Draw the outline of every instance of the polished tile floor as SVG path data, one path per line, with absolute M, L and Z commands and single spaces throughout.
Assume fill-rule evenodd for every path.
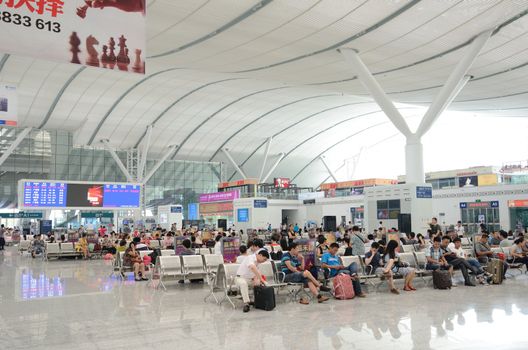
M 12 247 L 0 254 L 0 349 L 258 349 L 386 349 L 392 346 L 401 349 L 528 349 L 528 336 L 524 327 L 528 324 L 528 277 L 524 275 L 509 279 L 501 286 L 458 287 L 448 291 L 434 290 L 417 282 L 418 291 L 395 296 L 383 291 L 370 293 L 367 299 L 344 301 L 332 300 L 324 304 L 303 305 L 281 301 L 273 312 L 254 310 L 244 315 L 240 309 L 234 310 L 225 303 L 221 306 L 202 302 L 208 288 L 200 285 L 170 283 L 167 292 L 152 290 L 145 282 L 121 281 L 109 278 L 111 267 L 103 261 L 66 260 L 45 262 L 25 256 L 21 257 Z

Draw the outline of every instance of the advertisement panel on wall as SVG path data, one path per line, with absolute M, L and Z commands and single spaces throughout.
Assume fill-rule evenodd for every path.
M 229 201 L 232 201 L 240 197 L 240 191 L 236 190 L 231 191 L 220 192 L 201 194 L 199 197 L 199 202 L 202 203 Z
M 478 175 L 478 186 L 488 186 L 497 185 L 498 183 L 498 176 L 495 174 L 489 174 L 485 175 Z
M 139 208 L 141 188 L 140 184 L 108 183 L 70 182 L 57 182 L 34 180 L 19 180 L 18 198 L 20 199 L 18 204 L 19 208 L 65 208 L 80 209 L 103 208 Z
M 279 177 L 281 178 L 274 178 L 274 187 L 279 188 L 289 188 L 290 186 L 290 182 L 291 182 L 290 178 L 285 178 Z
M 145 74 L 146 40 L 146 0 L 2 0 L 0 4 L 0 30 L 3 34 L 0 43 L 0 51 L 42 59 L 138 73 Z
M 459 180 L 459 187 L 474 187 L 479 185 L 478 179 L 480 178 L 477 176 L 464 176 L 458 178 Z
M 17 107 L 18 103 L 17 98 L 16 86 L 10 84 L 0 83 L 0 126 L 17 126 Z
M 205 216 L 214 216 L 218 215 L 227 216 L 233 216 L 233 202 L 226 202 L 224 203 L 204 203 L 200 204 L 199 209 L 200 215 Z
M 188 220 L 198 220 L 199 218 L 199 204 L 197 203 L 189 203 L 188 206 Z

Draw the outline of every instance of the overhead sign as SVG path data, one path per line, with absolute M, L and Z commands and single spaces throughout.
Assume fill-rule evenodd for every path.
M 199 197 L 200 204 L 201 203 L 231 201 L 240 197 L 240 193 L 237 189 L 233 191 L 229 191 L 212 193 L 202 194 Z
M 466 202 L 462 202 L 458 205 L 463 209 L 468 208 L 498 208 L 499 206 L 499 201 L 494 201 L 484 202 L 478 201 L 470 203 Z
M 146 4 L 144 0 L 3 0 L 0 3 L 0 32 L 3 33 L 0 43 L 0 51 L 43 59 L 138 73 L 145 74 L 146 40 Z
M 81 212 L 81 218 L 113 218 L 114 216 L 113 212 L 97 211 L 92 211 L 90 212 Z
M 243 179 L 245 180 L 240 180 L 229 182 L 223 182 L 218 184 L 218 188 L 235 187 L 237 187 L 247 185 L 255 185 L 259 183 L 258 179 Z
M 0 83 L 0 125 L 11 126 L 17 126 L 17 103 L 18 105 L 17 97 L 16 86 L 8 84 Z
M 113 183 L 71 182 L 57 182 L 34 180 L 19 180 L 19 207 L 24 208 L 62 208 L 81 209 L 104 208 L 139 208 L 141 187 L 139 184 Z
M 255 201 L 254 199 L 254 208 L 267 208 L 267 204 L 268 204 L 267 200 L 260 200 L 256 199 Z
M 182 206 L 171 206 L 170 208 L 170 212 L 173 213 L 182 213 L 183 211 L 183 210 Z
M 24 212 L 20 212 L 18 213 L 0 213 L 0 218 L 10 219 L 27 218 L 35 218 L 39 219 L 43 218 L 43 214 L 40 212 L 28 212 L 30 213 Z
M 419 198 L 432 198 L 432 187 L 424 186 L 417 186 L 416 189 L 416 197 Z

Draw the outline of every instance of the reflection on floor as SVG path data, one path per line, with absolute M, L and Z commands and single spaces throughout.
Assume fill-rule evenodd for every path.
M 173 349 L 177 348 L 198 349 L 383 349 L 395 346 L 400 349 L 528 349 L 528 338 L 523 331 L 528 319 L 528 301 L 525 296 L 528 283 L 528 275 L 518 275 L 499 286 L 458 287 L 448 291 L 435 290 L 417 283 L 418 291 L 394 296 L 384 291 L 370 293 L 367 299 L 344 301 L 333 300 L 323 304 L 302 305 L 282 300 L 272 312 L 253 310 L 247 314 L 232 309 L 226 304 L 220 306 L 202 301 L 208 290 L 202 285 L 169 283 L 167 292 L 155 291 L 147 286 L 147 282 L 136 282 L 131 278 L 123 282 L 109 277 L 112 267 L 103 261 L 64 260 L 47 262 L 18 254 L 13 247 L 0 254 L 0 349 Z

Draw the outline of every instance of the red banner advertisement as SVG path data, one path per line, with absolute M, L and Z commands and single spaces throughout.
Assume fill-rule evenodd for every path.
M 0 0 L 0 29 L 2 36 L 0 43 L 0 51 L 15 54 L 50 60 L 143 74 L 145 73 L 146 42 L 146 29 L 145 24 L 146 4 L 145 0 Z

